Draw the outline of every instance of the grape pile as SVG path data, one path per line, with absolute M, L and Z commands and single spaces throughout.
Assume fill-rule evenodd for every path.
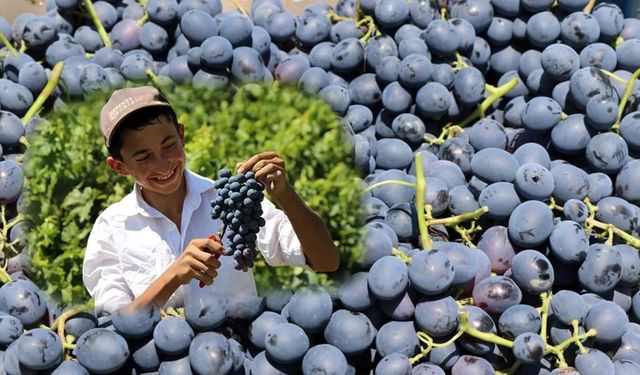
M 245 83 L 284 83 L 325 101 L 341 120 L 353 148 L 353 163 L 362 173 L 363 254 L 349 276 L 333 289 L 278 290 L 265 296 L 192 294 L 183 308 L 99 317 L 70 310 L 57 324 L 53 320 L 60 313 L 21 272 L 22 256 L 6 261 L 9 275 L 0 270 L 0 347 L 5 372 L 13 374 L 53 370 L 57 373 L 262 374 L 533 374 L 640 374 L 640 107 L 640 20 L 626 16 L 616 4 L 586 0 L 338 0 L 334 6 L 313 3 L 299 16 L 287 11 L 280 0 L 255 0 L 249 10 L 223 11 L 220 0 L 113 0 L 107 1 L 47 0 L 47 15 L 22 14 L 11 25 L 0 17 L 2 73 L 0 81 L 0 198 L 7 221 L 19 213 L 23 178 L 20 155 L 28 145 L 24 138 L 47 122 L 35 113 L 56 108 L 97 90 L 113 90 L 130 82 L 153 83 L 169 91 L 176 83 L 201 88 L 231 89 Z M 212 205 L 212 217 L 224 222 L 237 268 L 251 268 L 261 189 L 240 186 L 253 177 L 224 171 L 216 183 L 220 196 Z M 9 220 L 2 243 L 19 251 L 24 245 L 27 224 Z M 50 326 L 59 336 L 42 331 L 41 323 Z
M 212 208 L 211 216 L 214 220 L 221 219 L 223 224 L 222 236 L 227 235 L 229 246 L 225 246 L 225 255 L 234 257 L 234 269 L 246 271 L 253 266 L 253 262 L 256 255 L 256 246 L 257 234 L 261 227 L 265 225 L 265 220 L 261 217 L 262 213 L 261 203 L 264 198 L 264 185 L 256 180 L 252 171 L 244 173 L 240 172 L 233 176 L 231 170 L 226 167 L 218 171 L 218 178 L 215 182 L 215 186 L 218 191 L 218 196 L 211 203 Z

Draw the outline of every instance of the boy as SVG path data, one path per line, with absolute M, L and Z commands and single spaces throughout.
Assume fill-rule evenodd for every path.
M 100 116 L 100 127 L 109 152 L 106 162 L 115 173 L 134 178 L 134 190 L 120 201 L 108 207 L 97 219 L 88 240 L 83 266 L 83 282 L 95 301 L 97 317 L 126 305 L 133 309 L 155 304 L 161 307 L 183 305 L 186 296 L 198 290 L 200 281 L 213 291 L 228 295 L 244 292 L 257 294 L 252 272 L 235 271 L 232 257 L 223 256 L 216 260 L 214 253 L 222 253 L 222 244 L 207 238 L 218 230 L 222 221 L 211 219 L 211 201 L 217 195 L 212 180 L 198 175 L 185 167 L 184 138 L 184 125 L 177 122 L 175 113 L 166 99 L 152 86 L 116 90 L 102 109 Z M 285 162 L 274 152 L 263 152 L 236 166 L 238 171 L 254 171 L 257 180 L 265 184 L 265 191 L 282 206 L 283 212 L 266 199 L 262 203 L 265 224 L 257 235 L 257 246 L 270 266 L 288 265 L 306 266 L 318 272 L 332 272 L 338 268 L 339 255 L 324 221 L 302 201 L 285 178 Z

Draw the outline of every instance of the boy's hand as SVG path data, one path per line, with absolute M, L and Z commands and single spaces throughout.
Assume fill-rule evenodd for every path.
M 286 180 L 285 171 L 285 164 L 284 160 L 280 158 L 276 152 L 272 151 L 267 151 L 253 156 L 244 162 L 236 164 L 236 168 L 238 172 L 242 172 L 253 171 L 257 180 L 264 184 L 266 192 L 271 196 L 277 200 L 282 194 L 286 192 L 289 186 Z
M 172 272 L 181 285 L 190 283 L 192 279 L 196 279 L 207 285 L 211 285 L 214 279 L 217 275 L 217 270 L 220 266 L 220 261 L 217 259 L 223 251 L 222 245 L 219 241 L 215 241 L 211 239 L 195 239 L 190 242 L 181 255 L 170 267 L 168 271 Z

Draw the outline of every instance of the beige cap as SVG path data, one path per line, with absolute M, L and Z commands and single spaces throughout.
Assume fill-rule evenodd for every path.
M 159 106 L 172 107 L 167 99 L 161 94 L 159 90 L 152 86 L 140 86 L 142 87 L 125 88 L 114 91 L 108 101 L 102 108 L 100 115 L 100 128 L 105 140 L 107 147 L 111 147 L 112 136 L 117 128 L 127 116 L 140 109 L 155 106 Z

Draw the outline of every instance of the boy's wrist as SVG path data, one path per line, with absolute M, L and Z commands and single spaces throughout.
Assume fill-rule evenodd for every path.
M 294 188 L 287 182 L 282 192 L 277 195 L 272 195 L 272 196 L 276 201 L 282 205 L 286 204 L 286 202 L 290 202 L 291 200 L 297 196 L 297 195 Z
M 162 281 L 163 286 L 166 288 L 177 289 L 181 284 L 177 274 L 176 273 L 173 269 L 173 264 L 162 274 L 161 274 L 160 278 Z

